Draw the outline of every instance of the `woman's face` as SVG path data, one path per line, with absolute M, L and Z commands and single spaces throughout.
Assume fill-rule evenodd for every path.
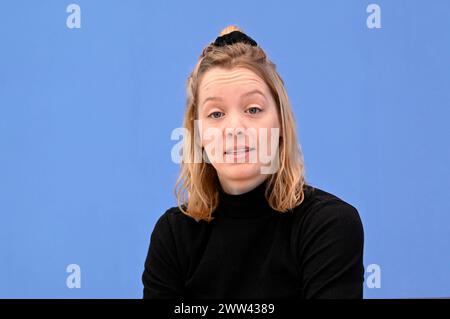
M 202 137 L 202 145 L 205 149 L 208 159 L 216 170 L 222 186 L 226 191 L 237 193 L 241 190 L 245 191 L 246 185 L 256 185 L 267 177 L 264 173 L 264 166 L 270 166 L 274 158 L 278 159 L 278 151 L 280 128 L 277 107 L 267 84 L 257 74 L 246 68 L 240 67 L 229 70 L 217 67 L 208 71 L 203 75 L 199 87 L 198 98 L 199 102 L 198 107 L 199 131 Z

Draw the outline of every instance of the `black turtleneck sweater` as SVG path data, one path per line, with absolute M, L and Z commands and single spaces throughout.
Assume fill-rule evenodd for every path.
M 362 298 L 364 277 L 363 256 L 363 228 L 357 209 L 335 196 L 318 188 L 305 187 L 305 200 L 291 211 L 282 213 L 271 209 L 264 196 L 266 181 L 249 192 L 232 196 L 220 189 L 220 204 L 213 214 L 216 218 L 211 222 L 197 221 L 181 212 L 178 207 L 169 208 L 157 221 L 151 236 L 149 248 L 142 277 L 144 298 L 296 298 L 300 299 L 321 298 Z

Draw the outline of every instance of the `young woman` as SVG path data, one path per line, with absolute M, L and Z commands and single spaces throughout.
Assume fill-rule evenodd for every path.
M 231 26 L 224 29 L 215 41 L 205 47 L 187 82 L 187 106 L 183 125 L 189 134 L 184 139 L 181 172 L 175 188 L 179 206 L 169 208 L 158 220 L 153 230 L 142 278 L 145 298 L 362 298 L 364 277 L 363 256 L 363 227 L 357 210 L 341 199 L 325 191 L 307 184 L 305 180 L 303 157 L 297 140 L 294 118 L 283 81 L 261 47 L 238 27 Z

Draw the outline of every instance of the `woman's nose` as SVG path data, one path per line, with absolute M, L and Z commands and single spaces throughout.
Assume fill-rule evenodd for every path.
M 242 135 L 245 129 L 245 125 L 244 120 L 243 120 L 241 115 L 237 114 L 233 114 L 229 116 L 229 121 L 226 123 L 225 132 L 228 136 L 238 135 Z

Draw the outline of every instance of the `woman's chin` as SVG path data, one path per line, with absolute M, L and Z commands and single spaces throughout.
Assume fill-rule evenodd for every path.
M 230 178 L 250 178 L 254 176 L 255 174 L 259 173 L 260 167 L 261 166 L 257 163 L 223 163 L 218 167 L 216 168 L 224 173 L 221 175 L 225 175 Z

